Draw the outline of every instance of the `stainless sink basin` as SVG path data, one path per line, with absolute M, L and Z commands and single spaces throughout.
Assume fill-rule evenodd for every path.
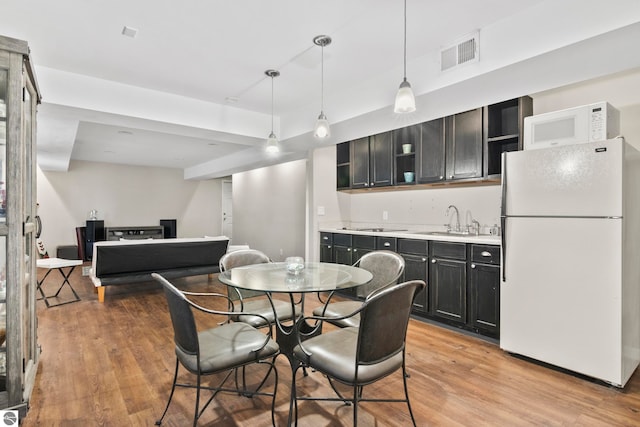
M 445 236 L 450 237 L 454 236 L 467 237 L 477 237 L 490 236 L 487 234 L 482 234 L 477 235 L 472 233 L 466 232 L 457 232 L 437 231 L 418 231 L 411 234 L 431 235 L 436 236 Z
M 380 232 L 395 232 L 406 231 L 408 230 L 401 229 L 397 229 L 377 228 L 356 228 L 355 231 L 361 231 Z

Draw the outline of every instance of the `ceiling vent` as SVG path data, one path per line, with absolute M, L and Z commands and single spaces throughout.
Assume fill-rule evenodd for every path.
M 441 50 L 441 71 L 444 71 L 466 63 L 475 62 L 479 61 L 479 30 L 473 33 L 461 38 L 452 45 Z

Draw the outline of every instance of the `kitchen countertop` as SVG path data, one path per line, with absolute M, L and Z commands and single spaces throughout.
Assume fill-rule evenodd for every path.
M 440 230 L 407 230 L 391 229 L 383 231 L 362 230 L 358 229 L 321 227 L 319 231 L 324 232 L 360 235 L 390 237 L 425 240 L 470 243 L 497 245 L 501 245 L 501 240 L 500 236 L 492 235 L 463 235 L 451 234 L 443 235 L 425 234 L 431 232 Z

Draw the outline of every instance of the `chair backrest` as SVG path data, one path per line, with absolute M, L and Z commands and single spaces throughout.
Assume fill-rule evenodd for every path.
M 174 341 L 176 346 L 186 353 L 195 355 L 199 354 L 199 344 L 197 330 L 195 320 L 190 306 L 184 295 L 173 285 L 163 277 L 157 273 L 153 273 L 152 277 L 161 284 L 162 284 L 167 301 L 174 331 Z
M 405 267 L 405 261 L 402 256 L 392 251 L 384 250 L 380 250 L 367 253 L 361 257 L 357 265 L 373 274 L 373 279 L 367 284 L 356 288 L 357 295 L 361 297 L 366 297 L 375 291 L 388 285 L 397 283 L 403 272 Z
M 229 252 L 222 256 L 219 262 L 219 268 L 221 272 L 237 267 L 248 265 L 266 263 L 271 262 L 270 258 L 261 251 L 253 249 L 242 249 L 237 251 Z M 228 297 L 233 300 L 238 299 L 240 294 L 243 298 L 247 298 L 264 295 L 264 292 L 257 291 L 243 290 L 235 288 L 233 290 L 228 288 Z
M 364 302 L 360 317 L 357 357 L 358 364 L 372 364 L 388 359 L 404 349 L 406 333 L 414 299 L 417 293 L 421 291 L 426 285 L 424 281 L 414 280 L 388 286 L 375 293 Z

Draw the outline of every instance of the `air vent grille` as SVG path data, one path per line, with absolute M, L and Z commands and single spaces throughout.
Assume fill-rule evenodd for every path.
M 458 40 L 456 43 L 441 50 L 441 71 L 444 71 L 466 63 L 479 61 L 479 31 Z

